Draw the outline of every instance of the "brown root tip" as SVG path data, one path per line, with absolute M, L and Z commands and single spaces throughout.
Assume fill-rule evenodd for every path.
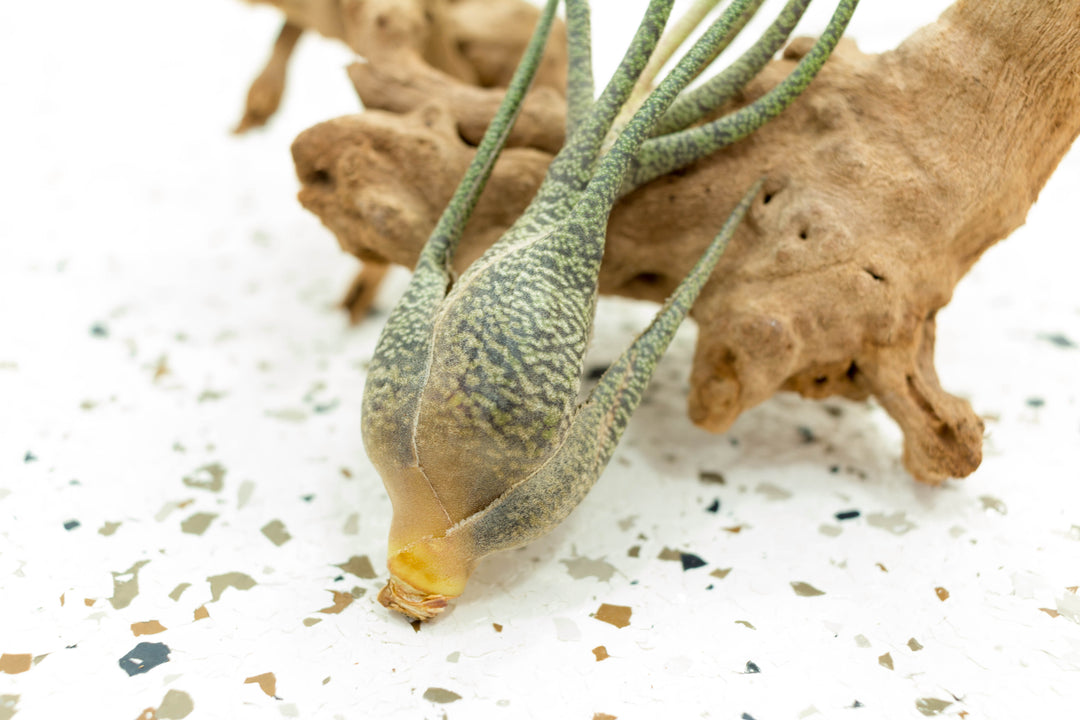
M 450 597 L 443 595 L 430 595 L 417 590 L 397 578 L 391 577 L 387 584 L 379 593 L 378 600 L 383 606 L 403 614 L 412 619 L 426 621 L 440 614 L 446 610 Z

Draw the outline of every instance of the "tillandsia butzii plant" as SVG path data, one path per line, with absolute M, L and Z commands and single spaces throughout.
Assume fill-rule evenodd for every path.
M 817 47 L 775 91 L 719 122 L 650 139 L 675 100 L 754 11 L 761 0 L 735 0 L 684 55 L 653 92 L 640 93 L 636 109 L 624 110 L 659 40 L 674 0 L 652 0 L 613 78 L 594 101 L 587 3 L 582 0 L 566 0 L 569 54 L 566 143 L 553 160 L 534 199 L 516 223 L 458 278 L 450 270 L 453 252 L 527 90 L 559 0 L 548 0 L 522 61 L 460 185 L 421 252 L 411 280 L 379 337 L 364 391 L 362 429 L 366 451 L 383 480 L 393 506 L 388 552 L 389 582 L 378 597 L 383 604 L 420 621 L 436 616 L 461 592 L 478 560 L 491 553 L 524 544 L 550 531 L 579 504 L 605 467 L 656 365 L 761 186 L 760 180 L 746 192 L 710 245 L 646 329 L 606 371 L 583 404 L 577 399 L 596 307 L 597 283 L 609 213 L 625 185 L 689 162 L 750 133 L 789 104 L 807 84 L 834 47 L 858 0 L 843 0 Z

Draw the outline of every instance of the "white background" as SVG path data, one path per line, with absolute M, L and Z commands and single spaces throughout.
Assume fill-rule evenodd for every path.
M 353 329 L 334 306 L 357 265 L 299 204 L 288 146 L 298 132 L 318 121 L 360 109 L 342 68 L 351 58 L 342 45 L 305 35 L 294 58 L 283 108 L 268 129 L 239 139 L 228 134 L 280 24 L 275 11 L 222 0 L 160 3 L 113 1 L 0 4 L 0 654 L 35 656 L 29 672 L 0 675 L 0 718 L 134 718 L 170 697 L 158 716 L 204 718 L 520 718 L 524 717 L 921 718 L 929 713 L 970 718 L 1068 717 L 1080 700 L 1080 599 L 1065 588 L 1080 584 L 1080 351 L 1046 341 L 1050 333 L 1080 341 L 1076 200 L 1080 186 L 1080 155 L 1066 157 L 1020 231 L 986 254 L 939 317 L 938 366 L 946 389 L 968 398 L 988 420 L 984 463 L 972 477 L 934 489 L 916 485 L 900 466 L 900 433 L 876 406 L 778 397 L 746 414 L 723 438 L 696 429 L 684 416 L 684 399 L 695 328 L 681 331 L 608 471 L 585 503 L 547 539 L 486 561 L 450 613 L 418 632 L 377 604 L 390 507 L 360 445 L 358 403 L 381 317 Z M 865 1 L 848 30 L 864 50 L 886 50 L 947 6 L 942 0 Z M 593 2 L 598 77 L 611 71 L 645 3 Z M 595 362 L 610 360 L 654 311 L 648 304 L 604 300 L 598 315 Z M 118 662 L 141 641 L 167 645 L 169 662 L 129 678 Z M 632 607 L 631 625 L 620 629 L 592 618 L 602 602 Z M 209 577 L 241 572 L 257 584 L 212 598 Z M 218 492 L 183 484 L 212 462 L 226 470 Z M 708 565 L 691 571 L 657 557 L 666 548 L 698 554 Z M 796 34 L 818 33 L 833 8 L 819 0 Z M 380 578 L 357 578 L 334 566 L 368 555 Z M 260 530 L 279 520 L 292 538 L 278 547 Z M 354 588 L 365 593 L 339 613 L 319 613 Z M 407 276 L 397 273 L 378 302 L 385 313 Z M 745 34 L 751 39 L 782 4 L 771 0 Z M 244 679 L 274 672 L 277 698 Z M 168 629 L 136 638 L 131 624 L 153 620 Z M 424 699 L 430 687 L 460 695 L 450 703 Z M 726 485 L 702 483 L 701 471 L 723 472 Z M 800 597 L 794 583 L 806 582 L 825 594 Z M 187 528 L 213 514 L 201 535 Z

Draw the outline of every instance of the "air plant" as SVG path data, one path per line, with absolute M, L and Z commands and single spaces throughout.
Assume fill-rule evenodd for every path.
M 680 25 L 646 72 L 674 0 L 652 0 L 613 78 L 594 101 L 587 4 L 582 0 L 566 0 L 569 47 L 567 141 L 550 165 L 536 196 L 517 222 L 459 277 L 450 270 L 455 247 L 530 84 L 558 3 L 548 0 L 530 44 L 465 176 L 422 251 L 410 283 L 380 335 L 364 392 L 362 427 L 365 447 L 394 504 L 388 551 L 389 582 L 378 597 L 383 604 L 421 621 L 439 614 L 462 590 L 477 561 L 490 553 L 524 544 L 550 531 L 578 505 L 604 469 L 659 360 L 760 188 L 760 182 L 749 188 L 711 244 L 645 330 L 608 369 L 583 404 L 578 399 L 585 354 L 591 334 L 607 220 L 616 198 L 628 188 L 688 163 L 746 136 L 783 110 L 805 88 L 835 46 L 858 1 L 842 0 L 819 42 L 785 81 L 753 104 L 699 127 L 685 128 L 722 103 L 772 56 L 809 0 L 793 0 L 764 38 L 718 78 L 680 96 L 757 9 L 762 0 L 735 0 L 702 35 L 651 93 L 652 76 L 690 31 Z M 704 0 L 691 11 L 703 14 L 717 0 Z

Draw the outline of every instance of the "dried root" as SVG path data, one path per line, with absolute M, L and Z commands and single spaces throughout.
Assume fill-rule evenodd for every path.
M 892 52 L 870 56 L 843 42 L 810 87 L 790 109 L 749 139 L 626 194 L 611 214 L 600 292 L 662 301 L 690 269 L 745 188 L 765 170 L 770 178 L 692 310 L 701 329 L 692 373 L 688 412 L 695 423 L 718 433 L 728 429 L 740 413 L 784 389 L 810 397 L 876 398 L 905 432 L 904 464 L 915 478 L 932 483 L 972 473 L 980 464 L 983 424 L 967 402 L 942 390 L 934 368 L 935 313 L 950 300 L 954 286 L 985 250 L 1022 224 L 1039 191 L 1080 130 L 1080 2 L 959 2 Z M 460 134 L 460 120 L 473 112 L 457 94 L 432 88 L 399 107 L 406 115 L 374 112 L 332 120 L 303 132 L 293 146 L 303 203 L 334 232 L 343 248 L 364 260 L 411 266 L 475 149 Z M 454 260 L 461 271 L 509 226 L 535 192 L 551 156 L 544 148 L 518 145 L 500 158 Z M 799 39 L 734 101 L 745 105 L 777 84 L 810 45 Z M 373 68 L 358 85 L 363 95 L 377 92 L 407 96 L 398 79 Z

